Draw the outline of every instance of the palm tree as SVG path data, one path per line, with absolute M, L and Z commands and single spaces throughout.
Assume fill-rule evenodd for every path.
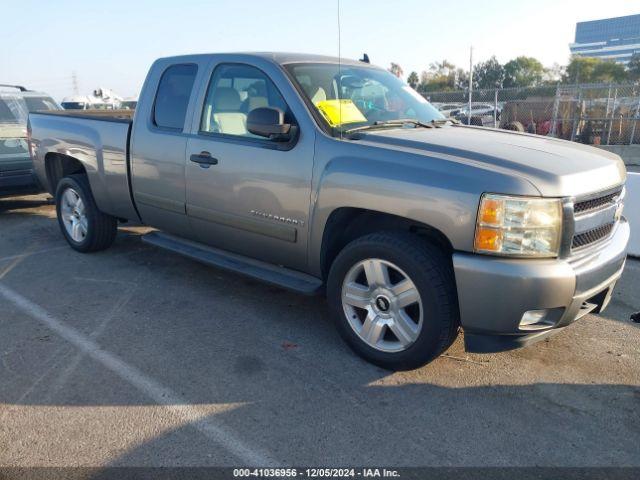
M 404 74 L 402 67 L 398 64 L 392 62 L 389 69 L 388 70 L 398 78 L 402 78 Z
M 407 82 L 413 89 L 417 89 L 416 88 L 419 82 L 419 78 L 417 72 L 413 71 L 408 75 Z

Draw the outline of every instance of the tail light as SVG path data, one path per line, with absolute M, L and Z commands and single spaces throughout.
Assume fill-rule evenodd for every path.
M 31 126 L 29 121 L 27 124 L 26 138 L 27 137 L 28 150 L 31 157 L 33 160 L 35 157 L 35 149 L 32 142 L 32 131 Z

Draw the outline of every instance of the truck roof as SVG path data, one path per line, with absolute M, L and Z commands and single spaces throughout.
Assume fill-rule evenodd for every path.
M 240 57 L 265 59 L 278 64 L 283 65 L 293 63 L 339 63 L 343 65 L 361 66 L 379 68 L 381 68 L 361 61 L 339 57 L 302 53 L 280 52 L 229 52 L 225 53 L 214 53 L 187 55 L 164 57 L 163 60 L 182 60 L 187 61 L 192 58 L 218 56 L 233 58 Z

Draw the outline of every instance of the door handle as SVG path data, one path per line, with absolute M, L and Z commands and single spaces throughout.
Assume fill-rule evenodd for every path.
M 211 165 L 218 165 L 218 159 L 211 156 L 209 152 L 204 151 L 198 154 L 194 154 L 190 155 L 190 161 L 196 163 L 200 164 L 201 167 L 207 168 Z

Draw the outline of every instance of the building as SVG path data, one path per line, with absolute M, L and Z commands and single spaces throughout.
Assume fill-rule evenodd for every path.
M 572 55 L 594 57 L 613 60 L 619 63 L 627 63 L 635 53 L 640 54 L 640 14 L 628 16 L 590 21 L 580 22 L 576 24 L 575 42 L 569 45 Z

